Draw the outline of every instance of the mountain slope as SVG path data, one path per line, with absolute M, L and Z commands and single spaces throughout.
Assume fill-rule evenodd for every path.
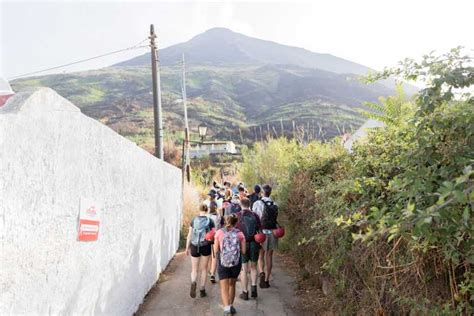
M 309 51 L 305 49 L 284 45 L 269 41 L 254 38 L 240 34 L 224 28 L 214 28 L 194 37 L 189 41 L 159 50 L 159 54 L 162 65 L 172 65 L 181 62 L 183 52 L 184 53 L 188 64 L 223 64 L 227 65 L 248 63 L 249 64 L 259 63 L 272 64 L 286 64 L 318 69 L 339 73 L 349 73 L 363 75 L 367 74 L 370 68 L 329 54 L 322 54 Z M 150 54 L 148 53 L 118 64 L 116 66 L 129 66 L 148 65 L 150 62 Z
M 360 126 L 363 121 L 359 111 L 365 101 L 376 102 L 378 97 L 391 94 L 392 90 L 383 84 L 364 85 L 358 81 L 358 74 L 367 72 L 368 68 L 334 56 L 310 52 L 306 50 L 252 38 L 224 29 L 212 29 L 186 42 L 160 50 L 164 122 L 166 135 L 175 139 L 182 137 L 183 123 L 183 111 L 181 99 L 181 53 L 185 53 L 187 57 L 187 77 L 188 111 L 191 129 L 204 121 L 210 128 L 211 137 L 248 142 L 267 135 L 281 133 L 282 124 L 286 135 L 292 135 L 294 126 L 304 127 L 318 138 L 325 138 L 340 134 L 341 129 Z M 17 91 L 33 86 L 49 86 L 65 97 L 72 100 L 86 114 L 97 119 L 146 148 L 153 148 L 152 134 L 153 118 L 149 55 L 143 55 L 115 66 L 92 71 L 52 75 L 15 80 L 11 85 Z M 318 131 L 324 130 L 315 135 L 316 125 Z
M 338 133 L 336 125 L 359 126 L 363 120 L 358 113 L 363 101 L 376 101 L 378 96 L 389 94 L 388 89 L 381 85 L 363 85 L 350 76 L 317 70 L 292 66 L 274 65 L 241 65 L 232 67 L 216 66 L 190 66 L 187 73 L 188 111 L 192 126 L 196 127 L 201 122 L 208 124 L 212 133 L 218 138 L 240 140 L 239 126 L 246 138 L 253 139 L 253 126 L 267 128 L 267 123 L 280 127 L 281 119 L 287 131 L 291 131 L 293 119 L 298 125 L 310 122 L 318 123 L 326 129 L 327 137 Z M 13 86 L 16 91 L 23 90 L 31 86 L 49 86 L 79 106 L 84 113 L 105 123 L 124 135 L 133 137 L 144 136 L 151 136 L 153 114 L 152 110 L 151 79 L 149 67 L 115 67 L 78 73 L 51 75 L 14 81 Z M 182 130 L 183 114 L 180 85 L 181 67 L 162 67 L 162 84 L 165 125 L 169 132 Z

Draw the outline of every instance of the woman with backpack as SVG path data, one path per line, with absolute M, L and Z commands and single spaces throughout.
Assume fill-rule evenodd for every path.
M 198 278 L 200 283 L 200 297 L 206 297 L 205 284 L 206 283 L 209 257 L 211 254 L 211 243 L 205 239 L 206 233 L 210 231 L 215 227 L 214 223 L 210 218 L 206 216 L 208 208 L 204 203 L 200 207 L 200 214 L 192 219 L 186 243 L 186 254 L 191 256 L 192 267 L 190 296 L 195 299 L 196 295 L 196 291 Z
M 216 231 L 222 228 L 223 224 L 223 218 L 218 212 L 217 203 L 212 203 L 212 201 L 209 208 L 209 212 L 207 216 L 213 221 Z M 212 284 L 216 283 L 215 276 L 216 269 L 217 267 L 217 263 L 215 253 L 213 250 L 212 253 L 211 260 L 209 260 L 209 267 L 210 280 Z M 213 242 L 211 242 L 212 246 Z
M 214 251 L 217 255 L 217 269 L 220 282 L 221 296 L 224 307 L 224 315 L 229 315 L 237 313 L 233 304 L 235 297 L 236 285 L 236 281 L 242 267 L 241 260 L 241 254 L 246 254 L 246 246 L 245 237 L 242 232 L 235 228 L 238 219 L 235 214 L 225 216 L 224 222 L 225 226 L 217 232 L 215 236 Z

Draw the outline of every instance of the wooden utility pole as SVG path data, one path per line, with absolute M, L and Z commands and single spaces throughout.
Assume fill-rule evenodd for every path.
M 163 136 L 162 117 L 161 94 L 160 79 L 159 66 L 158 53 L 157 48 L 155 43 L 156 35 L 154 31 L 154 26 L 152 23 L 150 26 L 150 35 L 149 37 L 150 41 L 151 55 L 152 71 L 153 93 L 154 122 L 155 149 L 155 156 L 160 159 L 163 159 Z
M 184 154 L 183 152 L 184 159 L 183 164 L 184 168 L 182 169 L 186 176 L 187 181 L 190 182 L 190 173 L 189 150 L 189 130 L 187 110 L 187 101 L 186 84 L 185 67 L 185 63 L 184 52 L 182 58 L 182 96 L 184 111 L 184 120 L 185 124 L 184 133 L 184 143 L 183 148 Z
M 242 131 L 240 127 L 239 126 L 239 131 L 241 142 L 242 145 L 244 142 Z

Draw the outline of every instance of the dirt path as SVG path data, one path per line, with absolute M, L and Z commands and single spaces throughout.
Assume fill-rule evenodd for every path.
M 161 315 L 222 315 L 223 313 L 219 292 L 219 285 L 209 283 L 205 286 L 209 297 L 192 299 L 189 295 L 191 265 L 190 260 L 184 253 L 178 253 L 165 271 L 160 279 L 160 283 L 149 293 L 136 315 L 144 316 Z M 241 291 L 239 281 L 237 284 L 237 293 L 234 305 L 237 311 L 238 315 L 269 315 L 276 316 L 283 315 L 287 316 L 298 315 L 311 315 L 298 308 L 298 302 L 295 296 L 294 291 L 295 284 L 294 279 L 285 272 L 281 266 L 281 262 L 278 257 L 275 258 L 274 271 L 274 278 L 271 282 L 271 288 L 267 289 L 262 289 L 258 288 L 258 300 L 252 299 L 248 301 L 241 300 L 238 295 Z

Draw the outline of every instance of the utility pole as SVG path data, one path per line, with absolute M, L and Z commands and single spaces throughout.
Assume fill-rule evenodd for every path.
M 151 52 L 152 71 L 153 93 L 154 120 L 155 151 L 155 156 L 160 159 L 163 159 L 163 137 L 162 114 L 161 94 L 160 79 L 159 66 L 158 53 L 157 48 L 155 43 L 156 35 L 154 31 L 154 26 L 152 23 L 150 26 L 150 37 L 149 35 Z
M 183 154 L 184 158 L 183 164 L 184 168 L 182 169 L 186 176 L 188 182 L 190 182 L 190 174 L 189 151 L 189 130 L 187 110 L 187 101 L 186 86 L 185 67 L 185 63 L 184 52 L 182 58 L 182 95 L 184 110 L 184 119 L 185 123 L 184 136 Z

